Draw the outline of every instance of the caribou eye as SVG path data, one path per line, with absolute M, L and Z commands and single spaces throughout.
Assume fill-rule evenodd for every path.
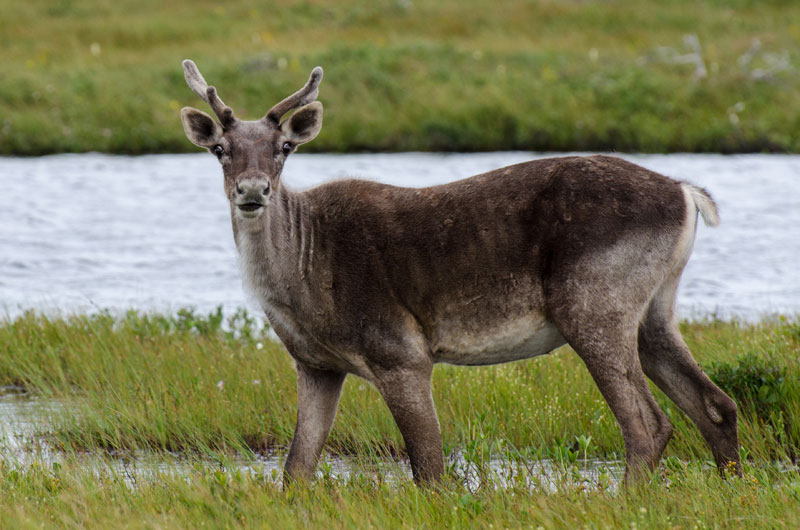
M 282 147 L 282 151 L 284 155 L 288 155 L 290 152 L 292 148 L 292 147 L 291 143 L 287 142 L 285 142 Z
M 214 153 L 217 157 L 221 157 L 224 152 L 224 148 L 220 145 L 216 145 L 213 147 L 213 151 Z

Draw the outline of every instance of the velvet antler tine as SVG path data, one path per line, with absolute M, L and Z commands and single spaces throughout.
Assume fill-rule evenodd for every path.
M 200 72 L 195 63 L 191 60 L 187 59 L 182 62 L 186 81 L 190 88 L 209 105 L 220 121 L 224 128 L 230 127 L 235 121 L 233 110 L 229 107 L 225 105 L 218 95 L 215 87 L 209 86 Z
M 266 115 L 264 119 L 275 124 L 279 124 L 282 116 L 292 109 L 308 104 L 316 100 L 318 96 L 318 89 L 323 76 L 323 69 L 317 65 L 312 71 L 308 81 L 304 87 L 275 105 Z
M 198 69 L 195 63 L 191 60 L 187 59 L 182 64 L 186 81 L 190 88 L 200 97 L 205 100 L 207 100 L 206 90 L 208 87 L 207 83 Z
M 223 125 L 226 126 L 234 121 L 233 111 L 230 107 L 225 105 L 218 95 L 215 86 L 209 86 L 206 90 L 208 103 Z

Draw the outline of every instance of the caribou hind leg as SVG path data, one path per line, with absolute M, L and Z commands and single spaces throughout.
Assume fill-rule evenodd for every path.
M 614 251 L 599 257 L 599 262 L 560 263 L 555 272 L 545 283 L 545 295 L 550 316 L 564 338 L 583 361 L 619 424 L 625 444 L 626 464 L 625 482 L 629 483 L 645 476 L 655 468 L 672 434 L 672 427 L 666 415 L 657 404 L 650 390 L 639 360 L 637 338 L 639 323 L 658 284 L 659 265 L 668 259 L 657 249 L 622 242 Z
M 655 469 L 672 433 L 672 427 L 666 415 L 658 406 L 648 386 L 637 357 L 635 333 L 618 330 L 594 329 L 589 332 L 568 333 L 564 335 L 585 364 L 619 424 L 624 439 L 626 458 L 625 483 L 631 483 Z
M 697 426 L 710 447 L 720 472 L 724 476 L 727 469 L 741 476 L 737 420 L 737 407 L 734 401 L 714 384 L 701 369 L 681 337 L 673 310 L 673 303 L 677 279 L 667 283 L 656 295 L 640 327 L 638 335 L 638 346 L 640 361 L 646 375 L 674 402 L 682 409 Z

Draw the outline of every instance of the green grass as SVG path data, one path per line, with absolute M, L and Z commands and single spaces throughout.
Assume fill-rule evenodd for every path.
M 88 471 L 77 465 L 64 465 L 53 469 L 41 466 L 21 469 L 0 466 L 0 515 L 5 528 L 363 528 L 726 528 L 797 528 L 800 524 L 800 478 L 796 472 L 782 473 L 774 469 L 745 469 L 745 478 L 722 481 L 714 474 L 695 466 L 670 472 L 648 484 L 617 494 L 574 487 L 554 493 L 512 486 L 501 490 L 488 487 L 472 491 L 457 483 L 446 484 L 440 491 L 415 487 L 407 481 L 392 485 L 375 478 L 361 477 L 346 481 L 322 480 L 308 487 L 297 487 L 284 492 L 272 478 L 241 473 L 229 475 L 214 470 L 199 468 L 180 477 L 163 472 L 133 487 L 126 485 L 120 473 L 110 470 Z
M 296 403 L 295 377 L 290 359 L 281 346 L 269 340 L 243 312 L 227 327 L 219 311 L 206 317 L 184 310 L 175 317 L 130 312 L 119 318 L 104 313 L 51 319 L 31 312 L 0 325 L 0 385 L 19 385 L 39 396 L 68 404 L 56 416 L 52 442 L 68 450 L 141 450 L 202 452 L 261 451 L 289 445 L 294 427 Z M 592 436 L 587 457 L 619 458 L 624 452 L 617 424 L 581 361 L 567 346 L 548 356 L 533 360 L 486 367 L 436 366 L 432 381 L 447 452 L 472 448 L 483 456 L 517 450 L 534 457 L 549 456 L 573 445 L 581 436 Z M 684 324 L 684 333 L 698 360 L 741 405 L 740 437 L 748 456 L 765 461 L 795 457 L 800 443 L 800 324 L 786 319 L 753 324 L 715 322 Z M 327 446 L 329 452 L 345 454 L 394 454 L 402 452 L 402 439 L 377 391 L 363 379 L 348 377 L 336 422 Z M 676 433 L 665 456 L 704 461 L 711 457 L 695 426 L 659 391 L 656 397 L 675 425 Z M 752 402 L 761 392 L 765 400 Z
M 43 402 L 62 403 L 51 415 L 52 431 L 46 439 L 64 453 L 60 463 L 17 463 L 0 455 L 0 519 L 5 527 L 263 527 L 267 528 L 454 527 L 728 528 L 794 528 L 800 524 L 800 477 L 794 463 L 800 441 L 800 322 L 782 317 L 753 324 L 712 321 L 682 324 L 684 336 L 701 364 L 740 404 L 740 430 L 745 476 L 722 481 L 709 465 L 710 454 L 694 426 L 659 392 L 657 398 L 677 429 L 652 482 L 618 493 L 601 478 L 594 482 L 572 478 L 583 458 L 620 459 L 624 451 L 616 423 L 577 356 L 567 348 L 534 360 L 477 368 L 436 365 L 433 385 L 448 454 L 459 451 L 471 469 L 472 482 L 465 480 L 464 467 L 452 466 L 440 491 L 415 488 L 408 477 L 390 479 L 372 466 L 379 457 L 404 453 L 400 435 L 375 389 L 360 379 L 348 377 L 336 422 L 325 452 L 354 455 L 362 470 L 343 480 L 325 474 L 317 483 L 283 491 L 279 475 L 232 468 L 230 458 L 272 449 L 282 453 L 291 438 L 296 407 L 293 369 L 287 354 L 243 311 L 226 320 L 219 311 L 206 316 L 183 310 L 174 316 L 131 312 L 116 317 L 106 313 L 50 318 L 32 312 L 0 323 L 0 385 L 22 386 Z M 555 493 L 520 474 L 506 487 L 498 487 L 488 461 L 492 457 L 514 463 L 550 458 L 558 462 Z M 131 485 L 131 474 L 114 464 L 117 457 L 138 452 L 154 455 L 137 467 L 145 472 Z M 178 474 L 168 470 L 175 457 L 175 451 L 185 463 Z M 86 453 L 98 456 L 87 466 Z
M 179 61 L 190 56 L 239 115 L 254 120 L 280 99 L 301 86 L 312 67 L 320 63 L 327 73 L 319 95 L 325 106 L 325 126 L 317 139 L 305 151 L 494 150 L 498 149 L 664 151 L 800 151 L 800 54 L 800 20 L 794 0 L 548 1 L 514 0 L 500 4 L 486 0 L 423 2 L 384 0 L 366 3 L 351 0 L 287 1 L 269 7 L 251 0 L 225 2 L 72 0 L 20 2 L 0 1 L 0 44 L 5 54 L 0 65 L 0 154 L 34 155 L 68 151 L 97 151 L 127 153 L 196 151 L 184 136 L 177 112 L 184 104 L 205 108 L 184 83 Z M 664 46 L 686 54 L 685 35 L 697 35 L 708 75 L 695 80 L 695 66 L 666 60 Z M 748 64 L 740 62 L 756 38 L 762 45 Z

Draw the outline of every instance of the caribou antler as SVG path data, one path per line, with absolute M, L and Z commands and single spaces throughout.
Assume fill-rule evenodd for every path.
M 232 109 L 224 104 L 222 100 L 220 99 L 214 86 L 209 86 L 199 71 L 195 63 L 191 60 L 187 59 L 182 62 L 186 81 L 190 88 L 200 97 L 209 104 L 213 111 L 216 115 L 223 127 L 228 128 L 234 124 L 236 120 Z
M 309 79 L 304 87 L 275 105 L 266 115 L 263 119 L 272 123 L 278 125 L 282 116 L 292 109 L 308 104 L 316 100 L 318 93 L 318 88 L 323 76 L 323 69 L 317 65 L 312 71 Z

